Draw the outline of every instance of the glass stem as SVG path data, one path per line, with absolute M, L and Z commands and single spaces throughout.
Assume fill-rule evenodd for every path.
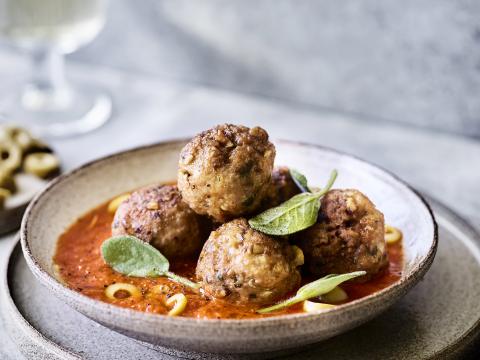
M 32 57 L 34 74 L 33 75 L 33 83 L 39 89 L 50 92 L 53 92 L 64 85 L 64 60 L 62 55 L 48 47 L 42 47 L 42 48 L 35 50 Z
M 32 55 L 33 63 L 32 69 L 33 73 L 32 80 L 27 86 L 23 94 L 22 101 L 24 106 L 30 110 L 43 111 L 51 111 L 60 110 L 67 107 L 70 103 L 71 97 L 71 92 L 65 80 L 64 56 L 53 47 L 43 46 L 34 50 Z

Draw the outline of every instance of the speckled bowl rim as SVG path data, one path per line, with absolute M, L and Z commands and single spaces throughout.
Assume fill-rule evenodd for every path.
M 157 147 L 178 145 L 187 142 L 191 138 L 181 138 L 158 142 L 114 153 L 86 163 L 52 180 L 43 191 L 36 195 L 29 205 L 22 220 L 20 235 L 22 250 L 27 263 L 32 272 L 48 287 L 58 292 L 64 292 L 66 296 L 94 309 L 118 316 L 136 319 L 148 323 L 154 321 L 160 321 L 167 326 L 171 324 L 200 327 L 220 325 L 224 328 L 253 328 L 260 325 L 273 326 L 297 320 L 307 320 L 314 321 L 323 317 L 328 314 L 332 316 L 346 311 L 357 310 L 366 307 L 371 303 L 378 301 L 382 298 L 390 298 L 389 295 L 404 294 L 421 280 L 430 267 L 434 259 L 438 244 L 438 227 L 431 207 L 421 194 L 406 182 L 382 167 L 350 154 L 320 145 L 298 141 L 274 139 L 273 143 L 281 143 L 319 149 L 337 155 L 350 157 L 384 173 L 413 193 L 427 209 L 433 226 L 433 239 L 427 255 L 413 267 L 408 275 L 386 288 L 364 297 L 320 313 L 304 313 L 288 314 L 256 319 L 201 319 L 186 317 L 170 317 L 166 315 L 145 313 L 141 311 L 120 307 L 90 298 L 69 288 L 53 277 L 43 269 L 32 254 L 28 240 L 28 227 L 31 215 L 37 203 L 55 189 L 57 185 L 85 170 L 100 163 L 112 160 L 123 156 Z

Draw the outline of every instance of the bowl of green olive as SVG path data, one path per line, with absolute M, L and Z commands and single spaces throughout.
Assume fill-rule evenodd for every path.
M 27 130 L 21 127 L 13 125 L 0 125 L 0 235 L 18 229 L 24 211 L 29 202 L 37 192 L 44 188 L 48 181 L 60 173 L 60 160 L 49 145 L 34 136 Z

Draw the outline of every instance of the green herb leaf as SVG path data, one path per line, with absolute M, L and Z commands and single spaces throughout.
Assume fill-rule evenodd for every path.
M 333 290 L 337 286 L 344 282 L 359 276 L 363 276 L 367 273 L 364 271 L 358 271 L 354 272 L 337 275 L 333 274 L 328 275 L 320 279 L 305 285 L 297 291 L 297 295 L 307 299 L 325 294 Z
M 165 275 L 169 268 L 169 261 L 157 249 L 145 242 L 133 236 L 119 236 L 108 239 L 101 246 L 102 256 L 106 263 L 112 267 L 116 271 L 128 276 L 145 277 L 153 277 Z
M 269 209 L 249 220 L 250 226 L 255 229 L 264 233 L 272 235 L 286 235 L 294 233 L 310 227 L 316 222 L 320 205 L 319 197 L 315 194 L 309 193 L 300 193 L 277 207 Z
M 309 299 L 323 295 L 333 290 L 337 286 L 344 282 L 352 279 L 356 277 L 365 275 L 366 271 L 358 271 L 339 275 L 332 274 L 305 285 L 298 290 L 295 296 L 272 306 L 258 310 L 256 311 L 261 314 L 267 313 L 284 308 Z
M 276 207 L 267 210 L 249 220 L 250 226 L 254 229 L 270 235 L 288 235 L 305 229 L 313 225 L 317 220 L 320 203 L 319 199 L 332 187 L 337 175 L 337 171 L 333 170 L 326 186 L 320 191 L 316 193 L 311 193 L 307 192 L 296 195 L 290 199 Z
M 299 189 L 303 192 L 312 192 L 309 188 L 307 178 L 302 174 L 296 170 L 291 168 L 289 170 L 290 176 L 291 174 L 292 179 Z
M 194 289 L 198 289 L 200 288 L 200 284 L 194 282 L 189 280 L 189 279 L 182 277 L 171 272 L 166 272 L 165 275 L 167 277 L 171 280 L 182 284 L 186 286 Z
M 169 272 L 169 260 L 155 248 L 147 243 L 133 236 L 117 236 L 110 238 L 103 242 L 101 249 L 102 256 L 105 262 L 116 271 L 128 276 L 143 277 L 151 277 L 166 276 L 172 280 L 192 288 L 197 289 L 201 286 L 187 279 Z

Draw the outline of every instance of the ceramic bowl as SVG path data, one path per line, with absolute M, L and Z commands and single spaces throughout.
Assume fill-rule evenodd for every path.
M 249 320 L 209 320 L 148 314 L 115 306 L 89 298 L 64 286 L 56 277 L 52 260 L 58 238 L 76 219 L 98 205 L 119 194 L 151 183 L 175 180 L 179 151 L 187 141 L 179 140 L 138 148 L 94 161 L 56 179 L 40 194 L 30 204 L 24 217 L 21 232 L 21 243 L 28 266 L 40 282 L 59 298 L 88 317 L 110 328 L 133 338 L 158 346 L 194 352 L 244 354 L 277 351 L 314 343 L 344 332 L 365 322 L 385 310 L 422 279 L 432 263 L 437 248 L 437 231 L 433 215 L 424 199 L 405 183 L 378 167 L 346 154 L 318 146 L 287 141 L 276 141 L 277 164 L 291 166 L 305 173 L 311 184 L 322 185 L 334 167 L 340 171 L 335 188 L 358 188 L 368 196 L 385 215 L 386 222 L 403 230 L 404 262 L 403 275 L 399 281 L 386 289 L 326 312 L 314 314 L 308 313 Z

